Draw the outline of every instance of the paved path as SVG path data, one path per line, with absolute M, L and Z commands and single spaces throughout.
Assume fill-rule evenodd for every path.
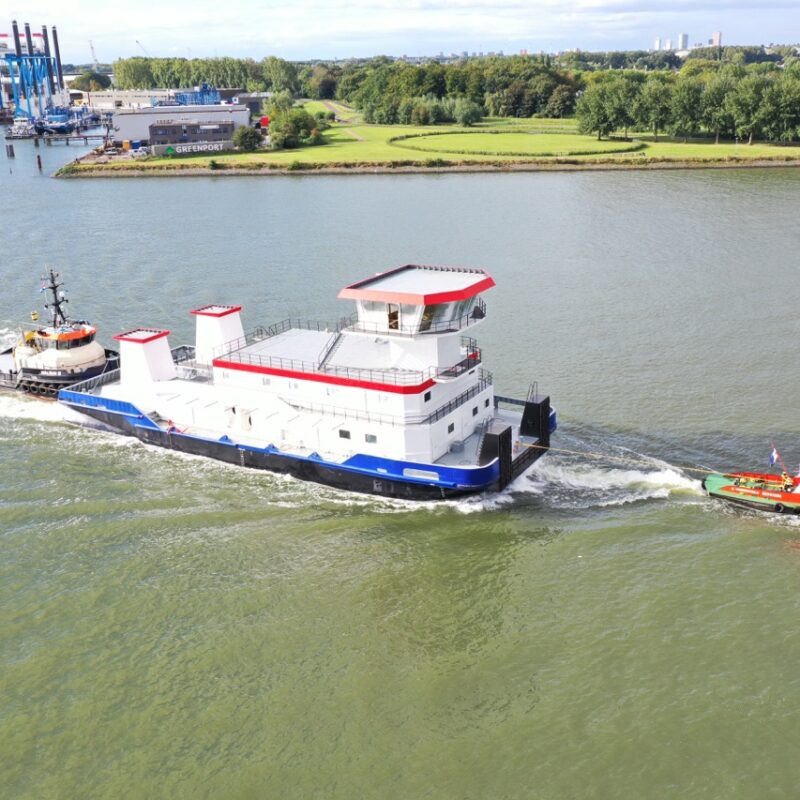
M 357 122 L 356 112 L 352 109 L 348 109 L 342 105 L 337 106 L 329 101 L 322 101 L 326 108 L 334 113 L 340 122 L 349 123 Z M 352 116 L 345 117 L 340 113 L 344 110 L 351 112 Z

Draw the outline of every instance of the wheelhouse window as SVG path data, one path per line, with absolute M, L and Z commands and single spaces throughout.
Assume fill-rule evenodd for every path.
M 445 319 L 445 315 L 449 304 L 438 304 L 428 305 L 424 307 L 420 322 L 419 330 L 422 332 L 431 330 L 432 326 Z

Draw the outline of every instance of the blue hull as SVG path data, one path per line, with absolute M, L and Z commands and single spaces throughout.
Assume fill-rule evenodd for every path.
M 302 456 L 283 452 L 273 446 L 262 448 L 231 442 L 226 436 L 213 440 L 163 428 L 132 404 L 95 395 L 63 389 L 58 396 L 62 403 L 127 435 L 134 436 L 143 442 L 180 452 L 212 458 L 231 464 L 281 473 L 341 489 L 396 498 L 420 500 L 434 500 L 499 489 L 501 481 L 500 463 L 497 459 L 487 465 L 470 469 L 432 464 L 423 464 L 380 458 L 359 454 L 342 463 L 329 462 L 314 454 Z M 514 464 L 518 475 L 547 450 L 530 448 Z M 426 477 L 409 477 L 408 470 L 428 472 Z

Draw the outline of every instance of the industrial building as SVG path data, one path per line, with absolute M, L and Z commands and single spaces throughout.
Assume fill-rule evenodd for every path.
M 206 139 L 193 138 L 203 129 L 208 130 L 210 135 L 215 131 L 227 130 L 231 133 L 225 138 L 230 139 L 235 128 L 250 125 L 250 111 L 246 105 L 190 105 L 156 106 L 137 109 L 119 109 L 113 114 L 112 133 L 114 141 L 119 144 L 128 141 L 138 141 L 144 144 L 150 143 L 151 129 L 166 132 L 158 135 L 160 142 L 166 144 L 187 142 L 210 141 Z M 166 131 L 178 137 L 172 142 L 164 141 L 169 135 Z M 194 131 L 190 137 L 190 128 Z
M 181 143 L 216 142 L 227 142 L 233 139 L 234 124 L 231 120 L 217 123 L 187 123 L 175 122 L 171 123 L 157 122 L 149 125 L 149 145 L 163 145 Z

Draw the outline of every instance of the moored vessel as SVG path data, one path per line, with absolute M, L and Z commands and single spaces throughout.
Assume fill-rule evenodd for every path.
M 119 367 L 118 352 L 103 348 L 96 340 L 97 328 L 85 320 L 74 320 L 68 317 L 64 308 L 67 300 L 59 274 L 51 269 L 42 282 L 41 291 L 47 291 L 50 296 L 45 308 L 53 316 L 50 324 L 23 331 L 16 343 L 0 352 L 0 388 L 7 388 L 54 399 L 60 389 Z M 38 321 L 38 314 L 34 311 L 31 316 L 33 321 Z
M 5 138 L 8 140 L 33 138 L 37 133 L 34 123 L 26 117 L 16 117 L 13 121 L 12 125 L 6 130 Z
M 486 318 L 486 306 L 480 295 L 495 284 L 483 270 L 407 265 L 346 286 L 338 296 L 356 301 L 356 314 L 331 325 L 289 320 L 244 334 L 240 306 L 214 304 L 192 310 L 196 323 L 195 345 L 169 348 L 169 330 L 141 327 L 119 334 L 121 368 L 59 392 L 59 400 L 72 408 L 140 441 L 243 466 L 271 470 L 344 489 L 410 499 L 433 499 L 503 488 L 546 452 L 557 421 L 548 396 L 539 395 L 533 383 L 525 399 L 495 395 L 492 374 L 484 369 L 480 347 L 468 333 Z

